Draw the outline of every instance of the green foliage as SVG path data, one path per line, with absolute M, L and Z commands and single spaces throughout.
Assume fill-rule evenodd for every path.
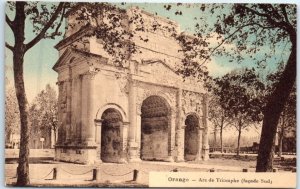
M 247 69 L 242 70 L 237 70 L 231 73 L 224 75 L 223 77 L 214 79 L 217 87 L 212 90 L 214 94 L 219 97 L 219 101 L 221 106 L 225 111 L 226 116 L 233 119 L 244 120 L 243 122 L 258 122 L 262 120 L 263 100 L 262 95 L 265 88 L 263 83 L 259 80 L 258 76 L 253 69 Z
M 57 106 L 57 95 L 55 90 L 48 84 L 45 89 L 40 92 L 35 99 L 30 108 L 31 132 L 34 135 L 41 134 L 45 131 L 46 132 L 51 132 L 51 130 L 57 131 L 58 124 L 57 113 L 58 115 Z
M 17 134 L 19 133 L 20 125 L 20 115 L 17 102 L 15 91 L 12 87 L 7 86 L 5 93 L 6 97 L 5 95 L 5 142 L 8 143 L 10 142 L 10 138 L 11 134 Z
M 205 64 L 213 57 L 228 57 L 228 62 L 237 63 L 241 63 L 250 60 L 260 68 L 264 68 L 268 63 L 274 63 L 274 57 L 280 53 L 283 53 L 282 45 L 290 47 L 292 43 L 295 43 L 296 15 L 296 5 L 290 4 L 192 4 L 181 4 L 177 6 L 194 7 L 199 8 L 200 15 L 205 15 L 207 19 L 203 19 L 203 16 L 195 17 L 196 22 L 195 27 L 195 31 L 191 37 L 176 36 L 176 38 L 183 47 L 183 51 L 185 56 L 183 60 L 183 64 L 179 71 L 185 76 L 196 76 L 200 78 L 205 78 L 207 70 Z M 173 9 L 175 16 L 177 14 L 176 5 L 170 6 L 165 5 L 164 8 L 169 11 Z M 280 60 L 276 60 L 275 63 L 279 63 Z

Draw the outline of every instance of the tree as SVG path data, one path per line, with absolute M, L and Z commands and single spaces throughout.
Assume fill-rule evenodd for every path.
M 296 5 L 289 4 L 203 4 L 198 6 L 201 11 L 210 15 L 214 19 L 206 19 L 200 18 L 196 26 L 195 38 L 189 39 L 181 36 L 177 37 L 184 47 L 185 58 L 183 62 L 183 67 L 178 71 L 186 76 L 197 75 L 201 77 L 207 75 L 204 64 L 214 56 L 226 56 L 230 58 L 227 62 L 235 62 L 240 63 L 245 59 L 251 60 L 261 67 L 264 67 L 267 63 L 274 62 L 272 59 L 279 50 L 282 54 L 285 49 L 282 44 L 288 45 L 288 53 L 290 53 L 281 76 L 272 93 L 268 98 L 263 114 L 263 122 L 258 155 L 256 169 L 257 172 L 261 172 L 272 171 L 272 167 L 273 155 L 272 150 L 274 146 L 273 142 L 275 138 L 279 119 L 282 111 L 295 82 L 296 76 Z M 216 45 L 210 46 L 209 40 L 214 38 L 218 40 Z M 214 23 L 206 23 L 207 20 Z M 177 6 L 182 6 L 182 4 L 177 4 Z M 171 6 L 167 6 L 169 11 Z
M 28 161 L 29 155 L 29 107 L 26 95 L 24 83 L 24 57 L 26 53 L 43 39 L 53 39 L 58 36 L 62 36 L 61 27 L 65 17 L 74 14 L 76 15 L 75 22 L 67 27 L 79 27 L 81 32 L 87 28 L 91 28 L 90 32 L 84 33 L 85 36 L 95 36 L 103 41 L 104 48 L 114 59 L 114 63 L 121 67 L 131 54 L 136 52 L 135 44 L 129 42 L 135 31 L 144 31 L 143 21 L 138 14 L 130 18 L 124 17 L 125 11 L 120 9 L 113 5 L 106 3 L 74 3 L 66 2 L 54 3 L 32 2 L 17 1 L 15 2 L 8 2 L 7 7 L 11 14 L 6 14 L 6 24 L 13 33 L 14 40 L 14 44 L 5 43 L 6 48 L 12 51 L 13 55 L 13 62 L 14 84 L 20 115 L 20 131 L 21 135 L 20 144 L 19 162 L 17 170 L 17 186 L 24 186 L 30 184 L 29 175 L 29 165 Z M 130 22 L 134 22 L 140 26 L 132 31 L 124 28 L 124 19 Z M 32 23 L 32 32 L 36 36 L 28 41 L 25 26 L 28 23 Z M 140 38 L 145 42 L 147 40 Z M 107 19 L 109 21 L 103 21 Z
M 20 120 L 16 119 L 16 118 L 20 116 L 19 113 L 17 102 L 17 100 L 15 96 L 14 88 L 11 88 L 13 87 L 7 85 L 6 87 L 5 106 L 5 143 L 8 144 L 11 142 L 11 136 L 14 134 L 19 134 L 20 124 Z
M 225 109 L 222 108 L 219 97 L 217 95 L 213 95 L 211 98 L 209 105 L 209 118 L 212 122 L 214 126 L 214 142 L 216 146 L 216 133 L 219 129 L 220 141 L 221 153 L 223 153 L 223 133 L 224 129 L 230 126 L 231 126 L 231 121 L 229 117 L 227 116 L 228 114 Z M 219 89 L 216 85 L 214 85 L 215 88 L 211 90 L 216 91 Z
M 6 23 L 13 33 L 14 39 L 14 44 L 5 43 L 6 48 L 12 51 L 13 55 L 13 62 L 14 84 L 20 114 L 21 130 L 19 161 L 17 172 L 18 177 L 16 185 L 23 186 L 29 184 L 29 165 L 28 161 L 29 155 L 29 127 L 28 129 L 29 121 L 29 108 L 24 85 L 24 77 L 23 73 L 24 67 L 24 57 L 27 51 L 30 49 L 40 41 L 45 38 L 53 38 L 61 34 L 59 30 L 62 21 L 64 8 L 65 3 L 60 3 L 56 6 L 54 3 L 49 9 L 45 4 L 34 2 L 26 2 L 19 1 L 15 2 L 9 2 L 7 7 L 15 13 L 14 18 L 10 18 L 6 13 Z M 32 21 L 34 29 L 35 37 L 27 43 L 25 43 L 26 36 L 25 31 L 26 18 Z M 60 21 L 57 20 L 61 17 Z
M 296 87 L 294 84 L 292 91 L 289 96 L 288 100 L 284 107 L 283 111 L 281 113 L 278 125 L 278 156 L 281 157 L 282 153 L 283 144 L 283 140 L 286 134 L 292 132 L 296 131 Z M 270 74 L 266 77 L 269 82 L 267 88 L 267 97 L 273 92 L 274 88 L 274 86 L 278 83 L 283 71 L 284 65 L 280 64 L 277 72 Z
M 58 112 L 57 105 L 57 95 L 55 90 L 48 84 L 47 83 L 45 90 L 43 90 L 38 94 L 30 108 L 30 114 L 31 129 L 30 129 L 32 136 L 36 135 L 41 136 L 44 138 L 51 139 L 51 135 L 52 129 L 54 132 L 54 141 L 56 141 L 56 136 L 58 124 L 57 117 Z
M 261 121 L 261 114 L 263 106 L 261 93 L 264 89 L 264 84 L 260 80 L 254 69 L 247 69 L 242 70 L 237 70 L 231 73 L 227 74 L 220 78 L 216 78 L 215 81 L 218 86 L 219 90 L 215 90 L 215 94 L 220 98 L 220 103 L 221 107 L 225 110 L 225 116 L 230 118 L 238 132 L 237 149 L 237 156 L 239 156 L 240 150 L 240 142 L 242 131 L 249 128 L 253 122 L 257 122 Z

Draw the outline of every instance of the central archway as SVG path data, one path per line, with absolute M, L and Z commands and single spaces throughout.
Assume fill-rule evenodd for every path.
M 107 108 L 103 113 L 101 117 L 102 121 L 101 140 L 101 160 L 104 162 L 119 162 L 119 161 L 122 157 L 122 138 L 120 130 L 123 124 L 122 117 L 119 111 L 113 108 Z
M 198 152 L 199 146 L 198 131 L 199 133 L 199 120 L 197 116 L 192 114 L 186 117 L 185 124 L 186 126 L 185 131 L 184 150 L 184 159 L 187 161 L 192 161 L 196 159 L 196 156 Z
M 171 122 L 170 117 L 171 113 L 169 105 L 164 98 L 157 96 L 150 96 L 143 101 L 141 109 L 141 159 L 146 160 L 164 160 L 168 158 L 170 149 L 170 135 L 169 137 L 170 131 L 170 124 Z

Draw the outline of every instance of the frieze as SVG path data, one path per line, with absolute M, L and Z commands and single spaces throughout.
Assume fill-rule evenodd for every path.
M 124 94 L 128 95 L 129 91 L 129 81 L 130 83 L 129 77 L 130 76 L 119 73 L 115 73 L 116 81 L 118 82 L 121 93 Z
M 182 95 L 182 109 L 183 115 L 185 115 L 191 112 L 195 112 L 196 113 L 200 116 L 203 116 L 203 104 L 202 106 L 203 100 L 203 94 L 195 92 L 183 90 Z

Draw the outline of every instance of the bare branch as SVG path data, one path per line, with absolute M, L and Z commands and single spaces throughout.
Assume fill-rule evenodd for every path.
M 55 21 L 62 10 L 64 6 L 65 3 L 61 2 L 61 4 L 60 2 L 57 8 L 53 14 L 50 19 L 43 28 L 37 36 L 31 41 L 25 45 L 25 51 L 26 51 L 32 47 L 36 44 L 42 39 L 43 39 L 45 35 L 47 30 L 51 27 L 54 22 Z
M 289 25 L 290 23 L 287 15 L 286 8 L 286 4 L 281 4 L 280 7 L 284 16 L 285 20 Z
M 5 43 L 6 48 L 11 49 L 9 50 L 13 51 L 13 47 L 6 42 Z
M 6 22 L 12 30 L 14 29 L 14 25 L 12 21 L 11 21 L 7 15 L 6 13 L 5 17 L 6 15 Z
M 250 26 L 254 26 L 256 25 L 264 29 L 268 29 L 277 28 L 274 26 L 269 26 L 271 27 L 264 26 L 258 23 L 256 23 L 252 22 L 254 23 L 249 23 L 241 26 L 238 28 L 231 34 L 222 40 L 217 46 L 213 48 L 211 52 L 207 57 L 200 65 L 201 66 L 206 63 L 207 60 L 213 55 L 215 51 L 229 39 L 234 36 L 237 32 L 246 27 Z
M 67 8 L 64 7 L 62 12 L 60 20 L 54 32 L 47 36 L 46 37 L 46 33 L 44 37 L 53 38 L 60 33 L 58 32 L 60 28 L 65 14 L 65 9 Z

